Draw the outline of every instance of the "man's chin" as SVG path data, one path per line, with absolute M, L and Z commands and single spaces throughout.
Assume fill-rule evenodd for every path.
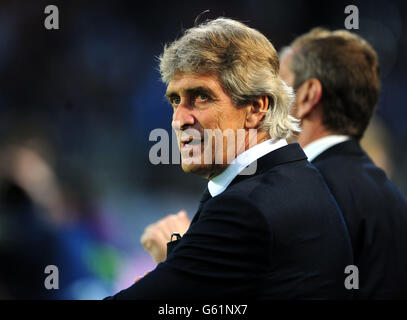
M 197 175 L 204 177 L 206 177 L 210 175 L 210 172 L 212 168 L 212 165 L 206 164 L 202 164 L 188 163 L 182 162 L 181 165 L 182 168 L 185 173 L 189 173 Z
M 216 164 L 218 165 L 208 164 L 197 164 L 191 163 L 191 164 L 183 162 L 182 161 L 181 166 L 182 168 L 185 173 L 190 173 L 208 179 L 210 179 L 215 176 L 224 171 L 227 166 L 228 165 L 222 165 Z

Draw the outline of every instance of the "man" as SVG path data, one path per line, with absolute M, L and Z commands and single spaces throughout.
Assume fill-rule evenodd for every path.
M 361 299 L 407 299 L 407 232 L 407 202 L 388 179 L 383 171 L 377 167 L 361 148 L 359 142 L 373 114 L 378 99 L 380 84 L 378 59 L 375 51 L 365 40 L 355 34 L 342 30 L 332 32 L 322 29 L 315 29 L 295 40 L 283 55 L 280 72 L 284 80 L 296 89 L 296 99 L 293 115 L 302 120 L 302 131 L 297 137 L 309 160 L 319 169 L 343 212 L 351 237 L 354 255 L 355 264 L 359 269 L 359 289 L 355 293 L 355 297 Z
M 170 243 L 166 259 L 131 287 L 118 293 L 114 298 L 123 299 L 189 299 L 212 298 L 301 299 L 345 299 L 351 292 L 344 287 L 345 267 L 353 263 L 350 241 L 341 213 L 320 174 L 309 162 L 298 144 L 287 145 L 286 139 L 292 131 L 298 131 L 297 121 L 289 113 L 293 97 L 291 89 L 280 79 L 278 55 L 270 42 L 260 32 L 232 19 L 219 18 L 190 29 L 178 40 L 166 47 L 160 59 L 160 69 L 163 80 L 168 85 L 166 95 L 173 108 L 173 126 L 176 131 L 181 153 L 183 170 L 207 178 L 209 182 L 190 227 L 183 237 Z M 247 172 L 257 163 L 255 172 Z M 242 139 L 229 140 L 230 135 L 238 138 Z M 223 135 L 212 135 L 216 130 Z
M 283 51 L 280 72 L 282 78 L 296 90 L 296 101 L 292 112 L 294 116 L 301 120 L 302 131 L 294 137 L 302 146 L 308 158 L 321 172 L 338 203 L 342 211 L 350 233 L 353 248 L 355 264 L 359 269 L 359 289 L 355 291 L 355 297 L 361 299 L 407 299 L 407 232 L 407 203 L 400 193 L 387 178 L 382 170 L 376 167 L 360 146 L 359 142 L 371 118 L 378 99 L 380 83 L 378 59 L 375 51 L 366 41 L 356 35 L 344 30 L 333 31 L 317 28 L 298 38 L 287 48 Z M 146 229 L 143 240 L 147 244 L 155 243 L 154 247 L 158 250 L 157 242 L 153 242 L 153 234 L 163 230 L 170 220 L 172 225 L 185 228 L 187 221 L 186 217 L 172 216 Z

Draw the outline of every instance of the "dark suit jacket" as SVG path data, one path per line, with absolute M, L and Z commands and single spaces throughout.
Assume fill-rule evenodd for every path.
M 353 263 L 350 239 L 342 216 L 335 201 L 318 171 L 307 161 L 304 153 L 298 144 L 291 144 L 266 155 L 258 160 L 256 174 L 249 176 L 239 175 L 223 193 L 212 198 L 206 190 L 189 229 L 181 239 L 170 245 L 166 261 L 158 265 L 155 269 L 129 288 L 118 293 L 112 298 L 123 299 L 197 299 L 224 298 L 287 299 L 326 299 L 347 298 L 350 292 L 344 288 L 345 267 Z
M 359 269 L 359 281 L 360 289 L 355 291 L 356 298 L 374 298 L 378 299 L 399 298 L 407 299 L 407 202 L 400 193 L 387 178 L 384 172 L 376 166 L 361 148 L 358 142 L 354 140 L 350 140 L 331 147 L 314 159 L 313 163 L 321 172 L 338 203 L 342 211 L 350 233 L 353 247 L 355 263 Z

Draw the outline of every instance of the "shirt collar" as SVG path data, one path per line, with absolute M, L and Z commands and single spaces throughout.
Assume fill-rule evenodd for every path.
M 249 149 L 238 155 L 226 169 L 220 174 L 212 179 L 208 183 L 208 189 L 212 197 L 216 196 L 223 192 L 229 185 L 237 175 L 238 175 L 249 165 L 258 159 L 270 152 L 287 145 L 286 139 L 270 139 L 254 146 Z
M 350 137 L 346 135 L 330 135 L 316 140 L 310 143 L 303 148 L 304 151 L 308 158 L 308 161 L 312 162 L 315 158 L 325 151 L 331 147 L 335 145 L 343 142 L 350 139 Z

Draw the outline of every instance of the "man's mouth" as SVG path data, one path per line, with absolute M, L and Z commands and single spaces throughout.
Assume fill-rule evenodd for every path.
M 181 140 L 181 147 L 182 149 L 187 148 L 191 148 L 195 146 L 200 145 L 202 143 L 202 139 L 189 139 L 185 140 Z

